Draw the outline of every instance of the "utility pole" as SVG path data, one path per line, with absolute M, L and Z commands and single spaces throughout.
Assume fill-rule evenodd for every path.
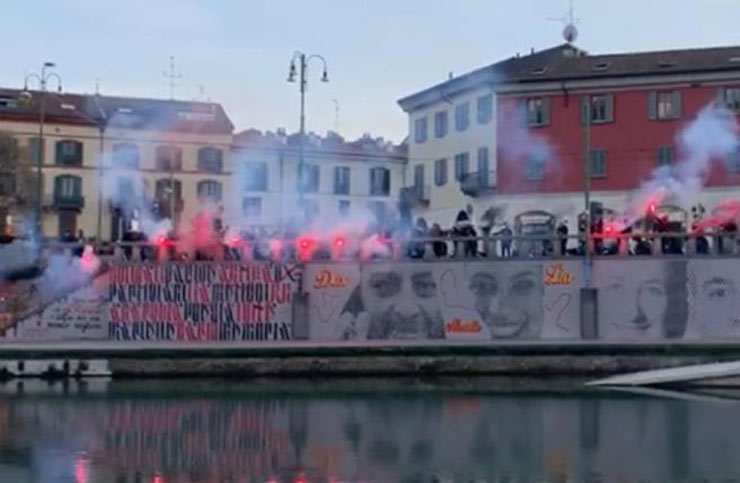
M 326 60 L 320 55 L 315 54 L 311 55 L 296 51 L 291 61 L 288 82 L 294 82 L 297 74 L 296 61 L 300 62 L 299 73 L 300 106 L 299 151 L 298 174 L 298 188 L 299 202 L 303 202 L 304 184 L 304 166 L 305 118 L 305 95 L 307 88 L 307 81 L 308 63 L 313 59 L 321 61 L 323 65 L 323 74 L 321 78 L 321 82 L 329 82 L 328 73 Z
M 170 56 L 170 64 L 169 71 L 163 72 L 163 76 L 169 81 L 169 99 L 174 101 L 174 92 L 176 85 L 176 81 L 182 78 L 182 74 L 176 72 L 175 67 L 175 63 L 174 56 Z

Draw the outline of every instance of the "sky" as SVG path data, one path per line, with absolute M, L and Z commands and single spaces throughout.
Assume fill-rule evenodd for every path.
M 330 83 L 320 83 L 321 65 L 311 63 L 307 99 L 307 130 L 323 133 L 335 129 L 351 140 L 367 132 L 399 143 L 408 133 L 407 119 L 396 100 L 446 79 L 451 71 L 455 76 L 514 55 L 561 44 L 563 23 L 551 19 L 565 16 L 569 0 L 72 0 L 43 0 L 33 3 L 4 0 L 0 33 L 0 86 L 22 87 L 24 74 L 38 71 L 43 61 L 55 61 L 66 92 L 93 93 L 98 79 L 101 94 L 164 98 L 169 97 L 169 81 L 162 75 L 169 67 L 169 57 L 174 55 L 179 78 L 174 97 L 187 100 L 206 98 L 221 103 L 239 131 L 253 127 L 265 131 L 280 127 L 297 131 L 299 119 L 299 85 L 286 82 L 291 57 L 296 50 L 324 56 L 328 62 Z M 740 44 L 740 0 L 573 0 L 580 33 L 576 45 L 592 54 Z

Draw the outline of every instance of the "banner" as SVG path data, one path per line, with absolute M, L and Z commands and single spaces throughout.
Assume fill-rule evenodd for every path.
M 578 297 L 582 281 L 580 262 L 506 261 L 477 261 L 473 262 L 424 262 L 311 265 L 307 267 L 305 290 L 309 296 L 309 318 L 310 338 L 314 340 L 340 340 L 353 339 L 466 340 L 568 338 L 579 338 Z
M 136 264 L 116 265 L 111 268 L 109 290 L 109 339 L 125 341 L 152 340 L 203 341 L 256 341 L 292 339 L 292 306 L 301 270 L 296 265 L 269 263 L 205 263 Z

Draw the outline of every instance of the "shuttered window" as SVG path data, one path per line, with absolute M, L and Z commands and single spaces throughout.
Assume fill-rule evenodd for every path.
M 720 88 L 718 92 L 718 100 L 721 105 L 737 113 L 740 113 L 740 87 L 733 87 L 729 88 Z
M 595 95 L 584 96 L 582 99 L 582 120 L 584 124 L 588 121 L 590 114 L 591 124 L 614 122 L 614 96 L 611 94 L 599 94 Z
M 448 131 L 448 115 L 446 110 L 444 111 L 440 111 L 436 113 L 434 118 L 435 124 L 435 138 L 442 138 L 446 136 Z
M 525 175 L 526 179 L 531 181 L 544 180 L 545 162 L 545 158 L 538 154 L 533 154 L 528 157 L 527 163 L 527 167 Z
M 657 155 L 657 162 L 658 166 L 669 166 L 673 164 L 674 160 L 674 152 L 673 147 L 669 146 L 662 146 L 658 148 Z
M 467 130 L 469 126 L 469 101 L 464 103 L 460 104 L 455 107 L 455 129 L 460 132 Z
M 459 181 L 463 179 L 465 175 L 469 172 L 469 153 L 461 153 L 456 155 L 454 159 L 455 165 L 455 180 Z
M 605 150 L 592 150 L 590 153 L 590 172 L 592 178 L 605 178 L 607 175 L 607 154 Z
M 434 169 L 435 184 L 438 186 L 444 186 L 447 182 L 447 159 L 440 159 L 435 161 L 435 171 Z
M 550 121 L 550 104 L 548 98 L 531 98 L 526 100 L 526 108 L 527 124 L 532 127 L 549 125 Z
M 650 120 L 672 120 L 681 118 L 681 93 L 678 89 L 671 91 L 651 91 L 648 96 L 648 116 Z
M 56 142 L 56 154 L 55 161 L 57 165 L 70 166 L 78 166 L 82 165 L 83 159 L 83 146 L 81 142 L 72 140 L 61 140 Z

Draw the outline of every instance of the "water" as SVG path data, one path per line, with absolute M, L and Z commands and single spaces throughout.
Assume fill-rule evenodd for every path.
M 21 392 L 14 381 L 0 386 L 0 482 L 212 482 L 273 481 L 482 482 L 625 482 L 740 481 L 740 406 L 732 400 L 701 396 L 691 400 L 599 390 L 583 390 L 571 382 L 544 385 L 506 381 L 443 381 L 436 383 L 390 380 L 309 382 L 294 380 L 251 382 L 181 380 L 177 381 L 94 381 L 84 386 L 25 382 Z

